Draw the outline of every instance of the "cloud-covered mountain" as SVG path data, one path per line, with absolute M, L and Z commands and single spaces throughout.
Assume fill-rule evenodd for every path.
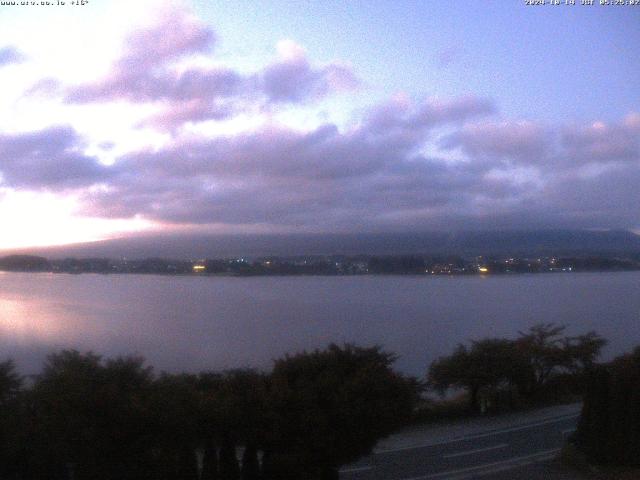
M 284 256 L 338 254 L 415 254 L 438 255 L 595 255 L 640 254 L 640 236 L 627 231 L 543 230 L 533 231 L 487 231 L 448 233 L 413 233 L 306 235 L 172 235 L 145 236 L 51 248 L 30 249 L 22 252 L 57 258 L 68 256 L 89 257 L 124 257 L 135 258 L 156 257 L 179 258 L 206 258 L 246 256 L 250 257 L 274 255 Z
M 148 241 L 143 232 L 184 231 L 239 235 L 254 249 L 263 244 L 277 248 L 283 238 L 324 239 L 327 246 L 358 244 L 350 239 L 397 238 L 389 243 L 413 248 L 415 232 L 586 229 L 638 229 L 640 225 L 640 104 L 631 96 L 626 109 L 607 116 L 536 118 L 504 111 L 497 91 L 470 88 L 433 96 L 430 91 L 377 91 L 363 77 L 368 70 L 331 55 L 318 59 L 318 52 L 286 37 L 262 48 L 266 53 L 257 61 L 242 62 L 233 45 L 225 45 L 217 26 L 186 2 L 168 1 L 132 22 L 113 39 L 97 69 L 84 68 L 72 57 L 63 72 L 37 48 L 24 52 L 14 45 L 0 46 L 0 81 L 23 75 L 19 88 L 7 88 L 6 115 L 0 117 L 0 212 L 12 234 L 0 246 L 58 244 L 138 233 L 141 240 L 126 240 L 127 246 Z M 363 232 L 412 232 L 401 238 L 389 233 L 359 236 Z M 30 219 L 26 229 L 17 210 L 28 212 Z M 382 249 L 386 240 L 361 240 Z M 464 248 L 464 241 L 456 240 L 450 247 Z

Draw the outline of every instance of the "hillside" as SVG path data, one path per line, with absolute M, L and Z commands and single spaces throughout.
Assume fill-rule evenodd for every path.
M 243 256 L 284 255 L 365 254 L 406 254 L 415 253 L 431 255 L 455 254 L 468 256 L 479 255 L 549 256 L 554 255 L 640 255 L 640 236 L 629 231 L 539 230 L 535 231 L 499 231 L 444 233 L 411 233 L 304 235 L 247 235 L 225 236 L 203 235 L 168 235 L 144 236 L 57 247 L 0 252 L 2 254 L 20 254 L 41 255 L 49 258 L 78 257 L 126 257 L 139 258 L 148 257 L 191 258 Z

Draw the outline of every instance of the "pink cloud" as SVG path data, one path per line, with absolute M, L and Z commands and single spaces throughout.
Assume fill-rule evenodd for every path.
M 169 69 L 171 62 L 196 54 L 207 53 L 213 48 L 215 37 L 213 30 L 183 10 L 175 8 L 164 12 L 153 20 L 152 24 L 131 33 L 126 39 L 123 55 L 117 60 L 108 76 L 94 83 L 76 86 L 69 89 L 67 100 L 73 103 L 85 103 L 124 99 L 134 102 L 155 100 L 170 95 L 172 89 L 176 88 L 175 82 L 180 80 L 171 75 Z
M 296 102 L 311 99 L 321 98 L 332 92 L 347 91 L 357 88 L 360 82 L 349 66 L 335 62 L 325 66 L 317 67 L 312 66 L 304 49 L 296 43 L 289 40 L 278 42 L 278 59 L 266 67 L 259 77 L 261 88 L 270 100 L 276 102 Z
M 541 163 L 549 150 L 546 129 L 537 123 L 526 121 L 516 121 L 492 122 L 481 122 L 465 125 L 462 129 L 446 138 L 442 145 L 446 148 L 460 148 L 469 155 L 475 158 L 504 159 L 509 159 L 521 162 Z
M 622 123 L 610 125 L 603 122 L 595 122 L 590 125 L 565 128 L 562 134 L 562 143 L 569 157 L 579 163 L 597 162 L 632 161 L 640 159 L 640 145 L 635 116 L 628 116 Z
M 302 47 L 290 41 L 279 42 L 277 59 L 254 74 L 244 75 L 224 66 L 176 69 L 176 61 L 211 52 L 216 37 L 213 31 L 183 10 L 173 9 L 170 16 L 166 14 L 156 18 L 155 23 L 129 34 L 122 56 L 115 62 L 109 74 L 96 82 L 73 86 L 67 90 L 66 101 L 70 103 L 88 103 L 124 100 L 133 103 L 158 103 L 163 111 L 142 123 L 164 130 L 172 130 L 187 122 L 223 119 L 243 109 L 268 104 L 294 103 L 317 100 L 333 93 L 354 90 L 360 83 L 350 66 L 337 62 L 317 66 L 313 65 Z M 41 92 L 50 85 L 40 84 L 34 91 Z
M 400 129 L 406 132 L 416 132 L 452 123 L 462 122 L 475 118 L 495 113 L 495 106 L 491 100 L 473 96 L 467 96 L 442 99 L 431 98 L 415 105 L 404 95 L 397 95 L 389 101 L 375 107 L 367 117 L 368 128 L 373 131 L 391 133 Z

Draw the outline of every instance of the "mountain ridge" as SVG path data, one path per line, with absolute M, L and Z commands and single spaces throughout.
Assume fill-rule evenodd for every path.
M 524 256 L 640 254 L 640 236 L 628 230 L 558 230 L 524 230 L 404 233 L 350 234 L 232 235 L 201 235 L 171 234 L 149 235 L 54 247 L 38 247 L 0 251 L 0 255 L 19 254 L 41 255 L 52 258 L 77 257 L 143 258 L 148 257 L 183 258 L 216 258 L 242 256 L 253 257 L 266 256 L 343 255 L 395 255 L 412 254 L 435 255 L 505 255 Z

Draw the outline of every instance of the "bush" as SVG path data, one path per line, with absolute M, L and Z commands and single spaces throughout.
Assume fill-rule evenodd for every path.
M 591 462 L 606 464 L 640 466 L 640 346 L 633 353 L 619 357 L 610 364 L 593 369 L 590 375 L 582 413 L 575 438 L 576 444 L 587 456 Z
M 415 379 L 401 375 L 390 367 L 396 357 L 379 349 L 332 345 L 325 350 L 288 356 L 276 361 L 272 374 L 264 374 L 250 370 L 155 375 L 142 359 L 133 357 L 106 360 L 92 353 L 64 351 L 49 356 L 41 373 L 30 388 L 24 390 L 11 362 L 0 363 L 0 479 L 25 480 L 75 479 L 80 480 L 194 480 L 198 478 L 211 480 L 304 479 L 332 480 L 338 478 L 337 467 L 369 452 L 378 440 L 404 424 L 411 416 L 419 395 L 420 385 Z M 241 469 L 237 457 L 237 447 L 245 447 Z M 261 473 L 258 450 L 264 453 Z M 202 460 L 200 476 L 198 471 L 197 456 Z
M 595 361 L 606 341 L 594 332 L 575 337 L 562 337 L 565 327 L 551 323 L 534 325 L 526 332 L 522 332 L 517 340 L 490 338 L 471 342 L 471 346 L 459 345 L 452 355 L 439 358 L 431 364 L 427 375 L 429 387 L 442 394 L 452 389 L 463 389 L 467 392 L 470 410 L 502 409 L 514 407 L 518 401 L 542 403 L 563 401 L 569 397 L 583 392 L 584 377 L 593 367 Z

